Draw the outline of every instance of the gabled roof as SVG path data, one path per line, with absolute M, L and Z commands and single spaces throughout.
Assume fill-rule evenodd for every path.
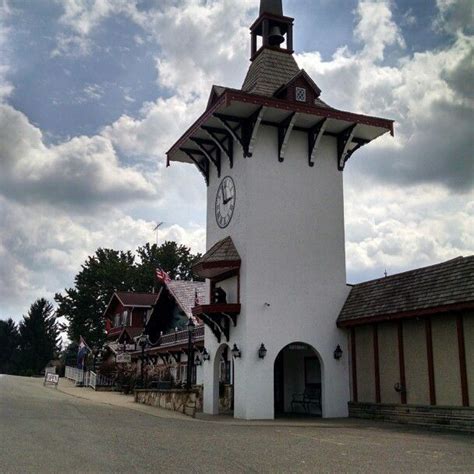
M 294 82 L 300 78 L 303 78 L 307 83 L 313 90 L 317 98 L 321 94 L 321 90 L 313 80 L 306 72 L 304 69 L 301 69 L 290 81 L 277 90 L 274 95 L 276 96 L 282 91 L 286 89 L 291 86 Z
M 174 298 L 177 304 L 186 315 L 189 318 L 195 319 L 192 313 L 192 309 L 195 305 L 195 296 L 196 290 L 200 304 L 207 304 L 208 301 L 205 282 L 173 280 L 166 283 L 166 286 Z
M 474 256 L 460 257 L 443 263 L 406 272 L 354 285 L 339 316 L 338 321 L 338 326 L 349 326 L 384 320 L 397 319 L 437 313 L 466 308 L 474 308 Z
M 146 306 L 150 307 L 155 305 L 158 298 L 158 294 L 154 293 L 146 293 L 124 292 L 116 292 L 115 294 L 123 306 L 127 307 L 136 306 Z
M 116 299 L 125 307 L 133 307 L 150 308 L 155 305 L 158 299 L 159 294 L 155 293 L 146 293 L 124 292 L 115 292 L 112 296 L 104 313 L 104 317 L 107 313 L 114 299 Z
M 286 84 L 301 71 L 293 56 L 282 50 L 281 51 L 265 48 L 258 55 L 252 62 L 248 71 L 242 87 L 242 91 L 263 96 L 272 97 L 277 90 Z
M 230 236 L 218 242 L 209 249 L 209 251 L 204 254 L 201 259 L 197 261 L 193 268 L 194 273 L 204 278 L 213 278 L 238 269 L 241 264 L 241 258 Z

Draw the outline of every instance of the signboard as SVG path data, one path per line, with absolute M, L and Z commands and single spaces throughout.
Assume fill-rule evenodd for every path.
M 116 363 L 131 363 L 131 355 L 127 353 L 120 353 L 116 355 Z
M 59 375 L 50 372 L 46 372 L 44 381 L 43 385 L 45 386 L 49 384 L 50 385 L 54 385 L 56 389 L 59 382 Z

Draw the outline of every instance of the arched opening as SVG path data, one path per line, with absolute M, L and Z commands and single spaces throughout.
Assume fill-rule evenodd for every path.
M 274 399 L 275 417 L 282 416 L 322 416 L 322 385 L 323 379 L 320 358 L 315 349 L 306 343 L 296 342 L 288 345 L 281 350 L 275 360 L 274 367 Z
M 214 361 L 214 380 L 217 381 L 218 387 L 218 412 L 221 414 L 232 414 L 234 407 L 234 371 L 233 360 L 230 347 L 226 344 L 222 344 L 217 351 Z

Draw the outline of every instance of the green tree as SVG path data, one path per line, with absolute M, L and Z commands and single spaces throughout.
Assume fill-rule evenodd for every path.
M 19 347 L 19 341 L 20 343 L 18 328 L 11 318 L 6 321 L 0 320 L 0 373 L 9 374 L 15 374 L 18 367 Z
M 53 307 L 51 303 L 45 299 L 43 298 L 37 300 L 31 305 L 28 313 L 20 323 L 19 327 L 20 339 L 20 373 L 27 374 L 39 374 L 49 361 L 57 356 L 60 349 L 60 333 Z
M 137 254 L 140 262 L 136 265 L 136 284 L 140 291 L 152 291 L 155 284 L 155 269 L 159 267 L 166 271 L 172 279 L 189 280 L 193 278 L 191 267 L 201 256 L 200 254 L 193 255 L 190 249 L 184 245 L 179 245 L 173 241 L 167 241 L 159 247 L 155 244 L 151 245 L 149 243 L 137 249 Z
M 131 252 L 126 252 L 107 249 L 98 249 L 94 256 L 88 258 L 75 278 L 75 287 L 66 289 L 64 294 L 56 294 L 55 299 L 58 304 L 57 315 L 63 317 L 68 321 L 67 330 L 68 336 L 71 341 L 78 341 L 82 335 L 89 345 L 101 344 L 105 336 L 105 322 L 103 318 L 103 314 L 112 296 L 115 291 L 136 291 L 135 279 L 136 275 L 134 264 L 135 259 Z

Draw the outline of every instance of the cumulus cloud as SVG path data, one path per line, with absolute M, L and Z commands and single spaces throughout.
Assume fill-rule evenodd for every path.
M 51 203 L 57 206 L 79 207 L 88 206 L 96 207 L 106 203 L 120 203 L 132 200 L 153 198 L 157 193 L 153 185 L 143 174 L 134 169 L 121 167 L 111 142 L 104 137 L 77 137 L 57 145 L 48 146 L 44 144 L 41 131 L 30 123 L 24 114 L 7 105 L 0 105 L 0 193 L 12 199 L 24 202 L 35 202 L 42 201 Z
M 7 18 L 12 14 L 6 0 L 1 0 L 0 3 L 0 103 L 6 99 L 13 91 L 13 86 L 7 78 L 10 70 L 10 66 L 8 60 L 10 56 L 10 52 L 7 39 L 8 39 L 9 28 L 6 25 Z
M 323 61 L 319 53 L 306 53 L 299 56 L 299 62 L 315 79 L 323 91 L 323 99 L 337 107 L 395 119 L 396 137 L 381 140 L 361 151 L 355 156 L 357 172 L 372 175 L 383 181 L 412 184 L 429 182 L 446 185 L 452 192 L 465 192 L 472 189 L 474 184 L 474 172 L 472 156 L 473 141 L 471 131 L 473 119 L 473 90 L 472 81 L 474 42 L 472 37 L 457 33 L 452 44 L 442 49 L 417 53 L 412 56 L 403 56 L 396 65 L 380 64 L 387 46 L 396 42 L 402 45 L 399 32 L 387 11 L 390 2 L 372 2 L 362 1 L 357 11 L 360 18 L 355 31 L 366 45 L 359 51 L 351 51 L 346 47 L 337 50 L 330 61 Z

